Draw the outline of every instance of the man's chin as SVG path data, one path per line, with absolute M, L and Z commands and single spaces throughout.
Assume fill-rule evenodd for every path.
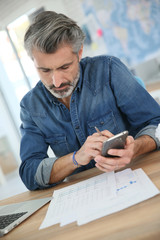
M 59 98 L 64 98 L 68 97 L 72 94 L 73 90 L 74 89 L 69 89 L 65 91 L 54 91 L 50 90 L 51 93 L 54 97 Z

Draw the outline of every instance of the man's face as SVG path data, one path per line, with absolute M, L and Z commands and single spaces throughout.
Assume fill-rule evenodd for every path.
M 78 55 L 72 52 L 72 48 L 69 46 L 64 46 L 60 48 L 54 53 L 49 54 L 43 53 L 39 52 L 41 51 L 35 50 L 33 52 L 33 60 L 41 80 L 45 86 L 55 97 L 60 98 L 65 98 L 71 95 L 73 91 L 76 86 L 79 79 L 79 62 L 81 58 L 82 54 L 82 48 L 79 52 Z

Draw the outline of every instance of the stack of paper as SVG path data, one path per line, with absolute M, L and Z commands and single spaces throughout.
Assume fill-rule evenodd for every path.
M 63 226 L 72 222 L 77 221 L 77 224 L 80 225 L 84 224 L 99 218 L 126 208 L 158 194 L 159 191 L 147 176 L 142 169 L 138 169 L 133 171 L 131 169 L 127 169 L 116 173 L 112 172 L 108 173 L 104 173 L 86 180 L 55 191 L 54 190 L 53 199 L 50 204 L 45 218 L 40 228 L 41 229 L 58 223 Z

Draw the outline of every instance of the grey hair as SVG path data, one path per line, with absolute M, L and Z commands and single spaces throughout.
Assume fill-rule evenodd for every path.
M 85 36 L 83 32 L 79 26 L 77 25 L 75 21 L 62 14 L 59 14 L 55 12 L 51 11 L 45 11 L 39 14 L 38 14 L 34 21 L 29 27 L 24 37 L 24 46 L 30 57 L 32 58 L 32 53 L 33 49 L 37 49 L 43 53 L 55 53 L 57 49 L 63 45 L 70 45 L 72 48 L 74 53 L 78 53 L 84 41 Z

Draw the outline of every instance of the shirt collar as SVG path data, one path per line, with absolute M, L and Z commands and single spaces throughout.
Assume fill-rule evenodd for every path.
M 44 93 L 50 102 L 53 103 L 57 104 L 60 102 L 57 100 L 58 99 L 54 97 L 47 89 L 41 81 L 40 80 L 42 88 L 44 92 Z
M 80 63 L 79 67 L 80 65 L 80 75 L 79 80 L 75 89 L 76 90 L 77 90 L 81 91 L 82 87 L 82 67 Z

